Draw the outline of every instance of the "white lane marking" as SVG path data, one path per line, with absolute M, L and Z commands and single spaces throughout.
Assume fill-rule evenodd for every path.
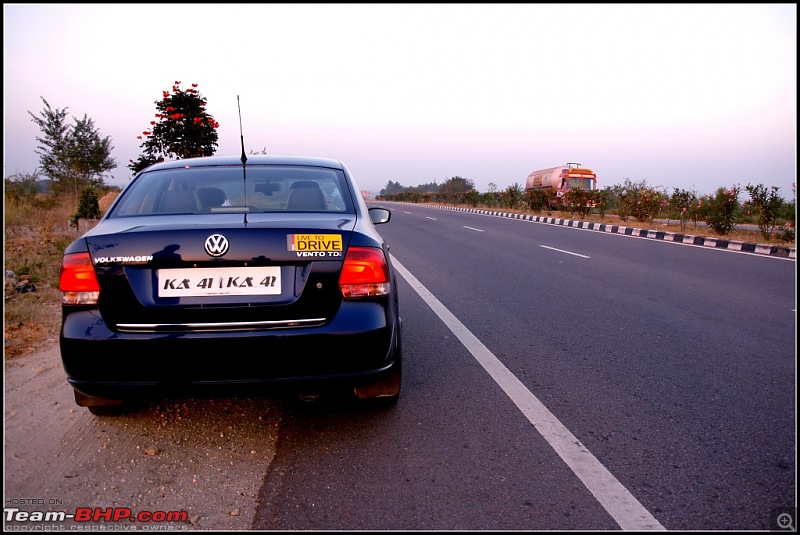
M 404 211 L 405 214 L 412 214 L 412 212 L 408 211 Z
M 437 221 L 437 219 L 429 216 L 424 216 L 428 219 L 432 220 Z
M 666 530 L 649 512 L 529 390 L 426 288 L 391 254 L 392 263 L 400 274 L 470 352 L 583 483 L 623 530 L 645 531 L 646 530 Z
M 463 228 L 469 229 L 474 231 L 483 232 L 484 232 L 484 230 L 471 227 L 467 226 L 463 226 Z
M 584 255 L 568 251 L 555 248 L 543 245 L 540 245 L 540 247 L 560 252 L 589 259 L 591 257 Z

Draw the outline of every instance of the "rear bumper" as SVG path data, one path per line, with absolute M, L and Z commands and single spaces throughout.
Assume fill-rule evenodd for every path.
M 104 323 L 97 310 L 73 311 L 64 315 L 60 340 L 62 361 L 70 386 L 85 395 L 115 399 L 162 398 L 166 397 L 251 395 L 286 387 L 297 389 L 323 389 L 328 387 L 365 385 L 392 374 L 400 365 L 400 323 L 393 309 L 382 302 L 370 301 L 343 302 L 335 318 L 327 324 L 319 327 L 206 333 L 116 333 Z

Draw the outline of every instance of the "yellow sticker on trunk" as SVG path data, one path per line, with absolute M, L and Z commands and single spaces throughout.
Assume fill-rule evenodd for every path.
M 289 251 L 306 252 L 341 252 L 343 249 L 342 236 L 338 234 L 293 234 L 287 236 L 287 246 Z

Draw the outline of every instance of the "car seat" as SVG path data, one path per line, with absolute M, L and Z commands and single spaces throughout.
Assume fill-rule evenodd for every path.
M 327 207 L 324 195 L 318 183 L 313 181 L 300 181 L 292 183 L 287 203 L 287 211 L 325 211 Z
M 219 207 L 223 205 L 227 199 L 225 193 L 222 189 L 213 187 L 197 188 L 197 196 L 203 210 L 209 211 L 213 208 Z

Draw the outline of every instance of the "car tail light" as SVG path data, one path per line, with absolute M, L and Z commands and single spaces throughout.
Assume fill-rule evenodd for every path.
M 97 303 L 99 295 L 99 285 L 89 253 L 66 254 L 62 261 L 59 286 L 62 293 L 62 304 L 71 305 L 92 305 Z
M 344 298 L 372 297 L 386 295 L 390 292 L 391 287 L 388 264 L 382 250 L 377 248 L 359 247 L 349 247 L 345 258 L 339 283 Z

